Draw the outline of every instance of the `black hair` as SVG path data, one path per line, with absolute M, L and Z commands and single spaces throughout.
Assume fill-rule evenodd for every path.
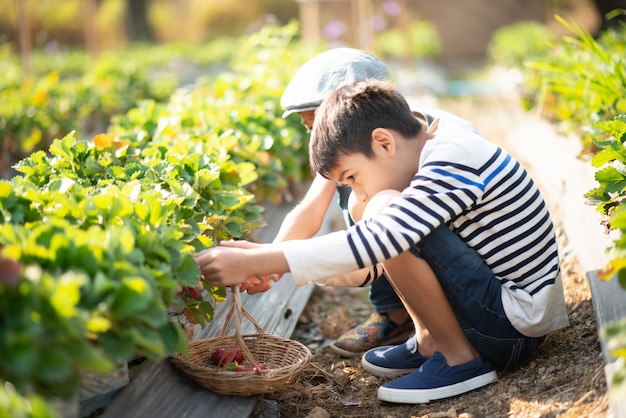
M 317 110 L 310 141 L 309 152 L 310 163 L 312 170 L 326 178 L 330 178 L 330 171 L 334 169 L 340 156 L 360 153 L 369 158 L 373 155 L 371 144 L 371 134 L 377 128 L 384 128 L 396 131 L 406 138 L 418 136 L 422 126 L 413 114 L 404 97 L 396 90 L 391 82 L 372 79 L 343 86 L 332 93 L 326 98 Z

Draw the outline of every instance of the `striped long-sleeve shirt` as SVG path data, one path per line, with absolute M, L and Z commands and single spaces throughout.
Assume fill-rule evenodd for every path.
M 320 281 L 384 261 L 407 250 L 440 225 L 447 224 L 472 248 L 484 259 L 502 285 L 502 300 L 505 311 L 514 326 L 526 336 L 539 336 L 568 325 L 559 267 L 559 259 L 554 228 L 546 205 L 530 174 L 509 154 L 484 138 L 467 122 L 445 112 L 428 110 L 441 120 L 434 138 L 426 142 L 420 156 L 419 167 L 409 186 L 380 214 L 341 231 L 308 240 L 292 242 L 284 250 L 293 277 L 297 283 Z

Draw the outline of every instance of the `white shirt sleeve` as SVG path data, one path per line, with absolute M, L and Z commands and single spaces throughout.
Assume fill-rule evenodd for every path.
M 359 268 L 349 247 L 344 230 L 305 240 L 289 241 L 285 243 L 284 252 L 292 276 L 297 284 L 302 284 L 310 282 L 324 282 L 333 277 L 349 273 Z

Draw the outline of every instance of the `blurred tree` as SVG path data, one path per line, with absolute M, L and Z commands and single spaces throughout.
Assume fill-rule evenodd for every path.
M 128 41 L 132 42 L 137 41 L 153 41 L 154 37 L 153 32 L 148 22 L 148 16 L 147 12 L 149 6 L 150 0 L 126 0 L 126 32 Z
M 26 14 L 26 6 L 24 0 L 15 0 L 16 7 L 18 15 L 18 25 L 19 41 L 22 64 L 23 70 L 25 74 L 30 74 L 32 64 L 31 49 L 32 47 L 31 42 L 30 31 L 28 21 Z
M 98 48 L 97 43 L 97 28 L 95 23 L 97 14 L 98 0 L 86 0 L 84 3 L 84 10 L 83 14 L 84 20 L 84 27 L 85 47 L 89 52 L 92 59 L 96 57 Z

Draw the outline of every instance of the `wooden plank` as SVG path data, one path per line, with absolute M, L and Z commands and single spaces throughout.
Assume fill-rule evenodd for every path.
M 587 273 L 587 279 L 589 283 L 592 294 L 592 298 L 597 318 L 598 328 L 602 329 L 613 322 L 626 317 L 626 290 L 621 287 L 618 280 L 615 276 L 608 281 L 601 280 L 597 275 L 597 271 L 592 271 Z M 605 365 L 616 360 L 607 352 L 605 345 L 606 341 L 602 339 L 602 348 Z
M 612 380 L 616 370 L 620 367 L 618 364 L 618 360 L 613 357 L 607 349 L 607 342 L 603 335 L 604 329 L 610 324 L 621 319 L 626 318 L 626 290 L 622 288 L 616 276 L 612 277 L 610 281 L 604 281 L 598 278 L 596 271 L 587 272 L 587 279 L 589 283 L 592 294 L 592 298 L 596 314 L 598 330 L 599 330 L 602 351 L 605 367 L 605 373 L 608 383 Z M 622 418 L 626 417 L 626 399 L 618 399 L 610 398 L 611 408 L 614 418 Z
M 248 417 L 253 409 L 257 400 L 256 396 L 247 397 L 221 396 L 198 386 L 185 375 L 174 368 L 167 358 L 156 362 L 148 361 L 143 364 L 129 385 L 103 413 L 101 417 L 152 417 L 156 418 L 177 417 L 198 417 L 217 416 L 227 418 L 237 418 Z

